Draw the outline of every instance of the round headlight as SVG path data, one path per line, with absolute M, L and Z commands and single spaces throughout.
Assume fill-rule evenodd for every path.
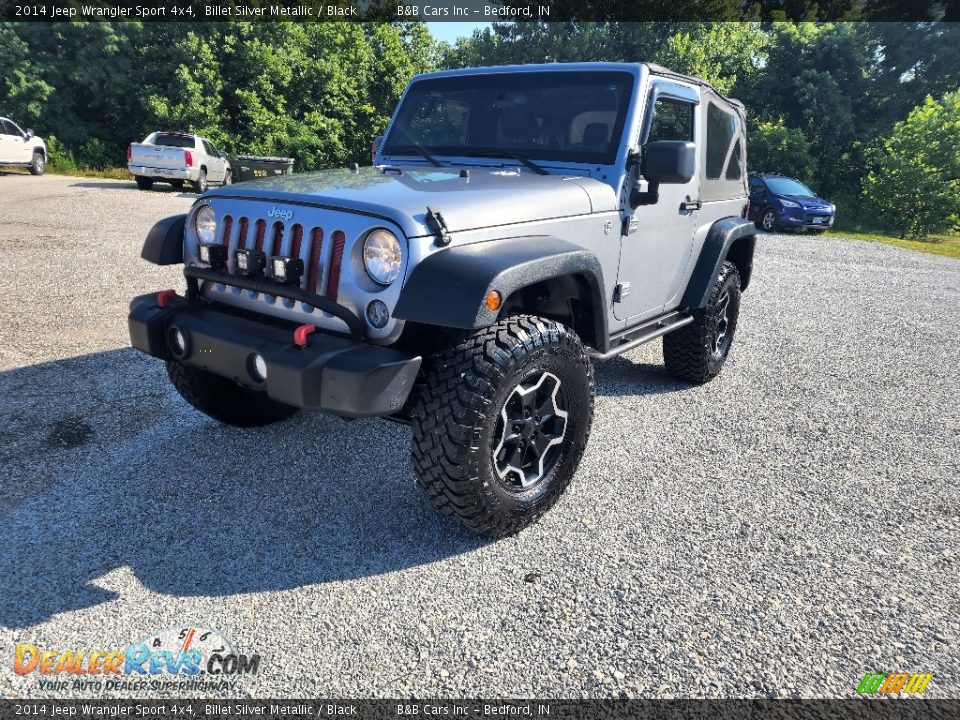
M 384 229 L 376 229 L 369 234 L 364 242 L 363 253 L 364 266 L 369 276 L 376 282 L 383 285 L 389 285 L 397 278 L 401 270 L 402 252 L 400 243 L 394 234 Z
M 217 225 L 215 212 L 209 205 L 204 205 L 197 212 L 194 219 L 195 228 L 199 239 L 201 243 L 213 243 L 215 240 Z

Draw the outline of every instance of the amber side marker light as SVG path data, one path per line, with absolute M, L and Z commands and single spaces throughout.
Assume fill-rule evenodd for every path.
M 485 302 L 486 308 L 491 312 L 495 312 L 499 310 L 502 304 L 502 296 L 498 291 L 492 290 L 485 295 Z

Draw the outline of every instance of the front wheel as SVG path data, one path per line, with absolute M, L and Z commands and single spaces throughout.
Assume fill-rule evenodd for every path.
M 297 408 L 274 401 L 263 392 L 254 391 L 243 387 L 225 378 L 176 361 L 167 361 L 166 366 L 168 375 L 177 392 L 193 407 L 221 423 L 241 427 L 255 427 L 273 423 L 291 416 L 297 412 Z
M 45 171 L 45 157 L 43 153 L 37 150 L 33 155 L 29 170 L 30 174 L 37 176 L 43 175 Z
M 694 322 L 663 336 L 663 354 L 666 368 L 678 377 L 697 383 L 705 383 L 718 375 L 724 365 L 733 341 L 738 319 L 741 295 L 739 272 L 731 262 L 725 262 L 716 280 L 709 300 L 705 308 L 693 311 Z
M 227 186 L 231 185 L 233 181 L 232 178 L 232 172 L 229 168 L 225 171 L 224 178 L 222 184 L 223 186 Z
M 510 535 L 534 523 L 554 505 L 573 477 L 584 451 L 592 424 L 594 387 L 592 365 L 577 335 L 557 322 L 533 316 L 513 316 L 472 334 L 428 363 L 412 412 L 413 437 L 412 458 L 418 485 L 440 511 L 455 517 L 476 533 L 496 537 Z

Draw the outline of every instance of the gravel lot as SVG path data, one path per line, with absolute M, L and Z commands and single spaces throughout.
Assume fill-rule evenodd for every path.
M 596 422 L 584 462 L 568 493 L 541 523 L 509 540 L 481 541 L 433 511 L 412 484 L 408 428 L 380 421 L 347 422 L 308 414 L 259 431 L 224 428 L 189 408 L 170 388 L 161 363 L 127 348 L 126 305 L 135 294 L 184 284 L 177 268 L 156 268 L 138 259 L 142 240 L 153 221 L 186 210 L 194 197 L 167 189 L 143 194 L 130 182 L 0 174 L 0 252 L 7 280 L 0 298 L 0 579 L 0 692 L 5 698 L 67 694 L 39 691 L 36 673 L 22 678 L 12 672 L 12 647 L 21 641 L 58 649 L 123 648 L 156 630 L 195 622 L 220 629 L 243 651 L 262 654 L 261 674 L 244 682 L 252 696 L 849 697 L 865 671 L 935 672 L 927 696 L 960 696 L 960 631 L 957 342 L 960 335 L 960 262 L 877 244 L 775 235 L 762 237 L 732 356 L 720 379 L 700 389 L 675 382 L 662 369 L 659 342 L 599 366 Z

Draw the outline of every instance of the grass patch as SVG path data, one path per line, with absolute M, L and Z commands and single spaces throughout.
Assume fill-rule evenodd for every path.
M 112 167 L 101 169 L 83 169 L 71 167 L 59 167 L 55 164 L 46 168 L 50 174 L 89 178 L 127 180 L 132 180 L 132 177 L 126 168 Z
M 843 239 L 853 239 L 884 243 L 908 249 L 960 259 L 960 237 L 951 235 L 931 235 L 929 240 L 924 241 L 904 239 L 894 236 L 876 233 L 857 232 L 833 229 L 823 234 L 824 237 Z

